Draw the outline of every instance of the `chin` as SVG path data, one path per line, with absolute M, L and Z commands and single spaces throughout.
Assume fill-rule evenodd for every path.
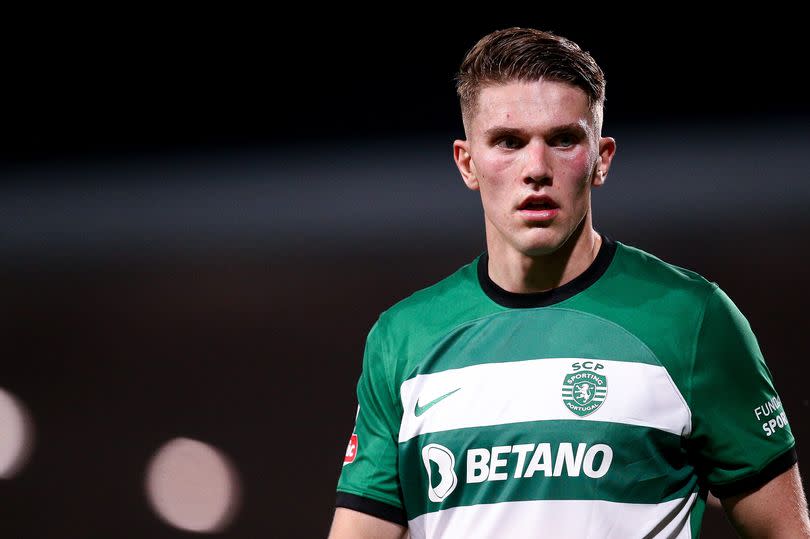
M 535 237 L 529 238 L 525 242 L 516 245 L 519 251 L 528 256 L 533 257 L 549 255 L 556 252 L 566 245 L 567 241 L 572 238 L 572 234 L 562 235 L 557 231 L 547 228 L 542 229 L 536 229 L 533 231 Z
M 535 247 L 521 250 L 524 255 L 530 257 L 539 257 L 549 255 L 559 250 L 559 246 L 543 246 L 541 247 Z
M 549 255 L 559 250 L 564 242 L 553 241 L 549 240 L 550 241 L 536 242 L 523 246 L 519 249 L 524 255 L 533 257 Z

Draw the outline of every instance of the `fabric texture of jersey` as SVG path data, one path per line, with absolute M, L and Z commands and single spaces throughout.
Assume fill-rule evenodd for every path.
M 796 460 L 793 436 L 756 340 L 746 319 L 722 290 L 696 273 L 663 262 L 650 254 L 604 237 L 601 249 L 591 266 L 575 280 L 549 292 L 516 295 L 501 289 L 488 278 L 486 253 L 435 285 L 410 296 L 382 314 L 368 335 L 357 393 L 360 408 L 338 485 L 338 504 L 408 526 L 412 537 L 533 537 L 538 531 L 554 537 L 697 537 L 708 489 L 721 497 L 757 487 L 790 467 Z

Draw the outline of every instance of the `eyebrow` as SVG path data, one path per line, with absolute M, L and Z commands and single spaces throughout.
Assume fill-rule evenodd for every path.
M 512 136 L 525 134 L 523 129 L 505 126 L 495 126 L 488 129 L 484 132 L 484 137 L 489 140 L 506 136 Z M 560 134 L 573 132 L 582 135 L 586 134 L 584 128 L 578 123 L 570 123 L 564 125 L 556 126 L 549 130 L 546 135 L 552 137 Z

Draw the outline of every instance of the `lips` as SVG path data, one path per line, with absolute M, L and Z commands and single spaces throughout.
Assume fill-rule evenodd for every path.
M 559 209 L 559 205 L 551 198 L 545 195 L 533 195 L 528 197 L 518 206 L 518 210 L 525 211 L 538 211 Z
M 523 220 L 531 226 L 545 226 L 552 223 L 559 213 L 559 206 L 552 198 L 545 195 L 531 195 L 525 199 L 518 207 L 518 213 Z

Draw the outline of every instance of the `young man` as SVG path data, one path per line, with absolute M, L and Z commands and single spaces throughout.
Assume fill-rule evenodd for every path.
M 486 35 L 466 55 L 457 80 L 466 138 L 454 142 L 454 157 L 466 186 L 480 192 L 485 218 L 487 252 L 440 283 L 416 293 L 383 313 L 369 334 L 358 389 L 359 410 L 338 486 L 337 508 L 330 538 L 438 537 L 697 537 L 708 490 L 720 497 L 733 524 L 747 537 L 807 537 L 810 531 L 791 430 L 749 324 L 715 283 L 595 232 L 592 224 L 590 188 L 603 185 L 616 150 L 615 140 L 601 136 L 605 80 L 593 58 L 569 40 L 538 30 L 513 28 Z

